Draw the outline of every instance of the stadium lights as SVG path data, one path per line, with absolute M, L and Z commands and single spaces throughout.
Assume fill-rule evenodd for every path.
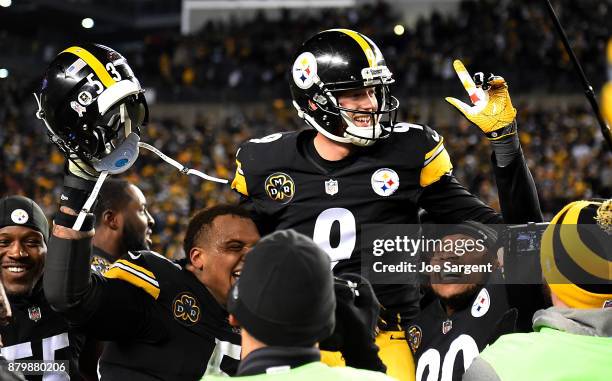
M 84 18 L 81 23 L 82 27 L 86 29 L 88 29 L 93 28 L 94 24 L 94 20 L 91 18 Z
M 0 0 L 0 6 L 3 7 L 7 8 L 11 6 L 12 4 L 12 0 Z
M 404 34 L 405 30 L 404 26 L 400 24 L 396 24 L 393 29 L 394 33 L 398 36 L 400 36 Z
M 8 77 L 9 73 L 8 69 L 2 68 L 0 70 L 0 79 L 3 79 Z

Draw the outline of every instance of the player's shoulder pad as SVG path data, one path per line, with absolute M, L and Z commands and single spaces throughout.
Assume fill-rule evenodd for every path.
M 290 162 L 292 161 L 297 149 L 297 142 L 298 132 L 279 132 L 260 138 L 251 139 L 241 144 L 236 154 L 236 173 L 231 185 L 233 189 L 245 196 L 249 195 L 247 182 L 250 177 L 257 176 L 262 173 L 266 173 L 271 165 Z
M 136 252 L 130 252 L 125 256 L 113 263 L 105 273 L 103 277 L 122 280 L 142 289 L 149 294 L 155 299 L 159 298 L 160 290 L 159 279 L 164 273 L 178 269 L 179 271 L 181 267 L 159 254 L 152 251 L 140 251 Z
M 402 144 L 418 153 L 419 159 L 423 161 L 420 177 L 420 186 L 425 187 L 437 181 L 443 176 L 451 173 L 453 167 L 448 153 L 444 146 L 444 139 L 439 133 L 429 126 L 411 123 L 399 122 L 394 127 L 393 135 L 402 140 Z

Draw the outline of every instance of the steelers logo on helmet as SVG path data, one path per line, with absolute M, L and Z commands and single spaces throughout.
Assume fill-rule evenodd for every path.
M 391 169 L 387 168 L 381 168 L 374 172 L 371 178 L 371 186 L 375 193 L 383 197 L 387 197 L 393 194 L 399 187 L 400 182 L 399 177 L 395 171 Z
M 315 56 L 310 52 L 303 52 L 298 56 L 294 62 L 292 70 L 293 79 L 297 86 L 302 89 L 307 89 L 311 87 L 314 83 L 317 78 L 317 62 Z
M 300 118 L 328 139 L 341 143 L 349 143 L 359 146 L 369 146 L 392 133 L 400 101 L 391 94 L 389 86 L 395 82 L 390 71 L 387 67 L 380 50 L 372 40 L 358 32 L 346 29 L 331 29 L 319 33 L 304 42 L 295 54 L 290 75 L 290 88 L 294 105 Z M 339 99 L 349 91 L 367 91 L 374 90 L 369 96 L 375 98 L 372 109 L 344 107 Z M 370 121 L 369 125 L 363 125 L 366 118 Z M 361 121 L 355 124 L 355 117 L 359 117 Z
M 25 210 L 21 209 L 15 209 L 11 214 L 11 219 L 14 223 L 19 224 L 19 225 L 24 224 L 29 220 L 29 216 L 27 212 Z
M 288 174 L 280 172 L 276 172 L 267 177 L 265 184 L 265 190 L 267 194 L 272 200 L 280 203 L 285 204 L 291 201 L 295 193 L 295 184 L 292 178 Z

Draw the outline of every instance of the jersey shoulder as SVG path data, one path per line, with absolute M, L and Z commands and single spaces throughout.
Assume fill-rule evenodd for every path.
M 236 154 L 236 172 L 231 185 L 233 189 L 245 196 L 249 196 L 248 183 L 261 176 L 268 173 L 276 167 L 281 167 L 285 164 L 294 162 L 298 149 L 298 138 L 301 132 L 280 132 L 261 138 L 251 139 L 241 144 Z
M 414 160 L 421 166 L 420 178 L 419 181 L 421 187 L 426 187 L 437 181 L 443 176 L 451 173 L 453 167 L 448 153 L 444 145 L 444 138 L 434 129 L 426 125 L 403 122 L 395 124 L 393 131 L 389 138 L 387 144 L 391 147 L 385 147 L 390 151 L 400 155 L 405 159 Z
M 105 277 L 111 279 L 120 279 L 142 289 L 157 300 L 160 293 L 160 279 L 169 278 L 174 277 L 176 272 L 182 270 L 182 267 L 159 254 L 152 251 L 139 251 L 137 252 L 130 252 L 125 256 L 113 263 L 103 275 Z

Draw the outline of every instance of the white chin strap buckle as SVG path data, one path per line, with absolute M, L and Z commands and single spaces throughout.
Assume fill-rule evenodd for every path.
M 118 148 L 100 160 L 92 163 L 95 170 L 99 172 L 107 172 L 110 174 L 119 174 L 124 172 L 132 166 L 138 157 L 139 151 L 138 145 L 139 141 L 139 136 L 131 131 L 127 137 Z

